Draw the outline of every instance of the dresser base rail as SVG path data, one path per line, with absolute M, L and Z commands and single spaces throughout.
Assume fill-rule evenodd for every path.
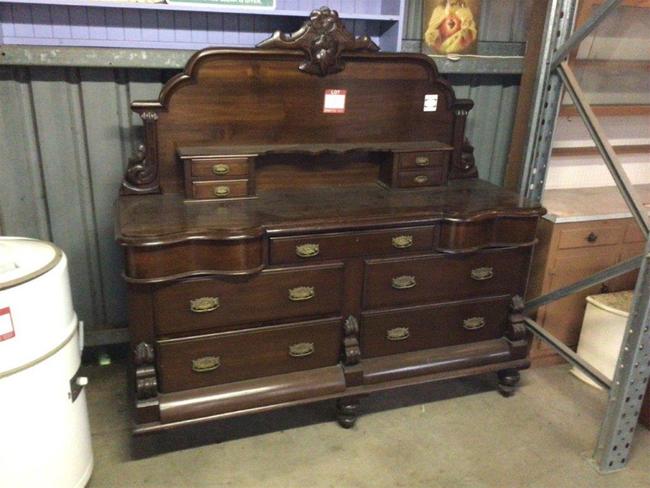
M 286 374 L 173 393 L 159 394 L 160 421 L 137 424 L 132 432 L 137 435 L 163 431 L 210 421 L 269 411 L 276 409 L 334 399 L 340 399 L 340 405 L 344 406 L 374 392 L 438 381 L 507 370 L 519 370 L 529 368 L 530 362 L 527 358 L 513 359 L 510 342 L 505 338 L 473 344 L 473 353 L 468 352 L 466 345 L 420 351 L 400 355 L 400 361 L 395 361 L 392 356 L 369 359 L 352 368 L 363 368 L 364 384 L 346 387 L 344 378 L 348 368 L 339 365 L 313 370 Z M 353 412 L 339 408 L 339 414 L 353 414 L 356 421 L 357 409 Z M 347 415 L 346 421 L 349 425 L 354 423 L 351 415 Z

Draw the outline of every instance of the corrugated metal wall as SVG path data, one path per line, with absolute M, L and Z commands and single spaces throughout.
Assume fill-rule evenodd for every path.
M 121 338 L 113 329 L 125 326 L 125 293 L 121 275 L 122 262 L 121 251 L 113 239 L 113 206 L 127 159 L 137 141 L 141 139 L 141 121 L 128 111 L 129 103 L 134 100 L 155 98 L 169 72 L 153 70 L 18 67 L 0 67 L 0 229 L 3 234 L 27 236 L 51 240 L 63 248 L 69 258 L 74 301 L 80 318 L 86 322 L 90 344 Z M 469 118 L 468 134 L 475 147 L 480 176 L 496 183 L 502 182 L 512 126 L 518 87 L 518 76 L 454 75 L 449 77 L 457 88 L 457 96 L 472 98 L 476 105 Z M 502 25 L 506 40 L 523 40 L 525 31 L 523 27 L 513 30 L 512 16 L 519 2 L 501 0 L 497 2 L 511 9 L 510 14 L 494 14 L 484 29 L 494 29 L 496 39 Z

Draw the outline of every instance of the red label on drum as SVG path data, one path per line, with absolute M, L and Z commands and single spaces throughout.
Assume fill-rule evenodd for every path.
M 12 320 L 10 308 L 6 307 L 4 308 L 0 308 L 0 341 L 7 340 L 15 337 L 15 333 Z

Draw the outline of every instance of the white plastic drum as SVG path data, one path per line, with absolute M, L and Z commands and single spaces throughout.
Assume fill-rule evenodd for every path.
M 82 341 L 78 322 L 71 299 L 66 257 L 59 248 L 50 243 L 29 239 L 0 237 L 0 485 L 9 488 L 73 488 L 86 486 L 93 468 L 93 459 L 84 385 L 86 380 L 77 376 L 81 358 Z

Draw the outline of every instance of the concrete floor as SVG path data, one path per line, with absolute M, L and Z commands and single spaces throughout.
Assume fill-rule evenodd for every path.
M 650 432 L 639 426 L 627 470 L 602 476 L 587 462 L 594 446 L 604 410 L 606 396 L 572 377 L 565 366 L 535 369 L 522 373 L 522 386 L 513 398 L 504 399 L 494 390 L 495 382 L 492 375 L 409 388 L 370 396 L 363 405 L 363 415 L 352 430 L 341 429 L 333 420 L 333 401 L 198 426 L 175 432 L 131 439 L 129 431 L 129 411 L 125 396 L 125 368 L 121 363 L 105 367 L 90 367 L 88 394 L 96 466 L 89 487 L 160 487 L 276 487 L 280 488 L 309 487 L 363 488 L 400 487 L 596 488 L 601 487 L 650 487 Z

